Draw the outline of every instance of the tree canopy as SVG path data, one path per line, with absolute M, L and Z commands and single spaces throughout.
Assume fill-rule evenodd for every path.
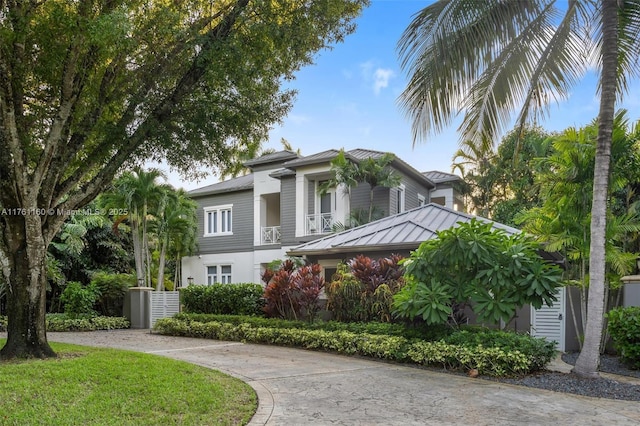
M 0 153 L 0 205 L 10 213 L 0 217 L 0 262 L 9 291 L 9 339 L 0 356 L 51 356 L 44 330 L 44 252 L 70 212 L 94 199 L 124 165 L 137 165 L 148 160 L 163 160 L 184 174 L 194 174 L 199 165 L 221 172 L 245 151 L 253 151 L 266 136 L 270 126 L 282 119 L 291 107 L 295 92 L 281 89 L 284 81 L 294 78 L 295 70 L 312 63 L 315 52 L 341 40 L 354 30 L 353 20 L 368 0 L 230 0 L 216 1 L 188 0 L 179 2 L 102 0 L 47 0 L 19 2 L 0 2 Z

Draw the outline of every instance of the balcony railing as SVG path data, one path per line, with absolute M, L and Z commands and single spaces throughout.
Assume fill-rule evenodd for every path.
M 322 234 L 331 233 L 334 223 L 334 219 L 331 213 L 323 213 L 319 214 L 313 214 L 307 215 L 306 222 L 306 235 Z
M 281 242 L 281 237 L 280 226 L 272 226 L 268 227 L 261 227 L 261 244 L 277 244 Z

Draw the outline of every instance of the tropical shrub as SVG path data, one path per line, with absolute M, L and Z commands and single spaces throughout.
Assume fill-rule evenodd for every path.
M 97 289 L 99 295 L 95 304 L 96 311 L 101 315 L 117 317 L 123 315 L 124 300 L 128 289 L 136 284 L 136 279 L 134 275 L 130 274 L 113 274 L 105 272 L 99 272 L 94 274 L 91 281 L 91 285 Z
M 129 328 L 130 324 L 126 318 L 122 317 L 93 316 L 89 315 L 78 315 L 70 316 L 66 314 L 48 314 L 46 317 L 46 325 L 47 331 L 55 332 L 90 331 L 101 330 L 124 329 Z
M 285 260 L 281 265 L 279 269 L 275 271 L 267 267 L 261 278 L 266 285 L 264 292 L 264 312 L 270 317 L 289 319 L 305 319 L 312 322 L 316 317 L 320 309 L 320 295 L 324 286 L 321 267 L 317 264 L 308 265 L 297 268 L 292 260 Z
M 84 287 L 80 282 L 73 282 L 68 282 L 60 297 L 61 302 L 64 304 L 64 312 L 70 317 L 95 314 L 94 306 L 99 296 L 99 292 L 94 283 Z
M 260 284 L 246 283 L 239 283 L 237 284 L 214 284 L 209 286 L 199 285 L 190 285 L 181 289 L 181 300 L 185 312 L 207 314 L 246 315 L 261 315 L 263 289 Z
M 461 335 L 449 341 L 443 340 L 430 341 L 397 335 L 379 334 L 344 329 L 354 324 L 333 322 L 327 323 L 310 323 L 254 318 L 247 318 L 248 322 L 243 322 L 241 317 L 227 318 L 220 316 L 218 320 L 181 314 L 171 318 L 160 319 L 153 328 L 157 333 L 189 337 L 195 337 L 300 347 L 305 349 L 326 350 L 349 355 L 358 355 L 404 362 L 413 362 L 426 365 L 461 370 L 477 369 L 482 374 L 501 376 L 528 373 L 544 367 L 555 354 L 553 345 L 526 335 L 515 335 L 507 337 L 507 332 L 492 331 L 471 332 L 470 336 Z M 399 324 L 377 323 L 380 328 L 398 329 Z M 525 343 L 521 347 L 511 346 L 520 339 Z M 462 341 L 467 337 L 471 337 L 469 342 L 455 343 L 456 338 Z M 501 342 L 507 344 L 499 346 Z
M 624 308 L 616 308 L 611 310 L 607 313 L 608 323 L 608 329 L 612 339 L 615 348 L 618 352 L 622 361 L 631 368 L 636 369 L 640 369 L 640 307 L 628 307 Z
M 449 323 L 457 327 L 459 323 L 454 307 L 461 310 L 470 305 L 480 321 L 496 324 L 501 320 L 507 323 L 512 319 L 517 308 L 527 304 L 540 308 L 544 302 L 550 307 L 555 299 L 556 290 L 562 283 L 561 269 L 556 265 L 545 262 L 538 254 L 540 247 L 532 238 L 524 234 L 507 235 L 504 231 L 492 228 L 492 224 L 473 219 L 470 223 L 461 223 L 456 227 L 438 233 L 438 238 L 423 242 L 404 263 L 406 286 L 395 295 L 393 304 L 394 314 L 401 318 L 413 319 L 419 317 L 429 324 Z
M 374 259 L 360 254 L 346 263 L 339 265 L 335 278 L 326 288 L 328 309 L 332 312 L 334 319 L 341 321 L 378 321 L 389 322 L 392 318 L 392 313 L 393 296 L 404 286 L 403 270 L 400 264 L 401 256 L 394 254 L 387 258 Z

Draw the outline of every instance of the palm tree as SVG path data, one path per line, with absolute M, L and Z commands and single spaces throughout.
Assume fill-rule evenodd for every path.
M 145 287 L 151 285 L 151 262 L 149 248 L 148 221 L 151 210 L 161 198 L 164 192 L 162 186 L 157 182 L 159 178 L 165 178 L 164 173 L 157 169 L 144 170 L 136 167 L 134 170 L 123 173 L 116 181 L 112 190 L 103 194 L 101 201 L 105 207 L 115 212 L 122 212 L 116 220 L 114 226 L 115 227 L 124 220 L 128 220 L 131 229 L 137 278 L 139 283 L 144 283 Z
M 153 221 L 155 233 L 158 241 L 159 258 L 158 261 L 158 271 L 156 289 L 159 291 L 164 289 L 164 276 L 167 254 L 172 247 L 176 253 L 176 267 L 177 269 L 181 258 L 188 246 L 189 239 L 185 238 L 187 236 L 195 236 L 195 230 L 197 226 L 196 212 L 197 206 L 195 202 L 188 197 L 183 189 L 175 190 L 171 185 L 163 185 L 163 194 L 156 210 Z M 177 288 L 177 279 L 174 283 L 175 288 Z M 191 238 L 190 241 L 195 241 L 195 238 Z
M 520 110 L 518 121 L 520 125 L 548 110 L 548 100 L 565 99 L 589 67 L 595 67 L 599 75 L 600 104 L 594 174 L 589 268 L 590 282 L 588 301 L 589 310 L 585 332 L 584 345 L 573 371 L 581 376 L 597 377 L 603 320 L 605 287 L 605 233 L 612 130 L 616 102 L 626 88 L 627 78 L 636 76 L 640 50 L 640 5 L 637 0 L 589 0 L 561 2 L 566 9 L 560 10 L 556 0 L 509 1 L 452 0 L 436 2 L 419 12 L 400 38 L 399 49 L 403 69 L 409 73 L 410 81 L 400 97 L 400 104 L 412 120 L 414 142 L 449 125 L 459 111 L 464 111 L 460 140 L 471 140 L 479 143 L 485 138 L 492 140 L 509 124 L 514 110 Z

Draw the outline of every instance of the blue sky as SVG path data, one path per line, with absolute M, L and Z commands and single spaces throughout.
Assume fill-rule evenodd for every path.
M 439 170 L 450 172 L 453 154 L 458 148 L 457 124 L 413 146 L 411 135 L 411 124 L 398 107 L 397 98 L 406 85 L 406 76 L 401 72 L 396 47 L 397 42 L 415 13 L 433 1 L 430 0 L 372 0 L 370 5 L 358 19 L 356 32 L 330 50 L 324 50 L 317 55 L 316 63 L 299 71 L 296 79 L 287 85 L 297 90 L 298 94 L 293 108 L 282 124 L 273 129 L 264 145 L 265 148 L 281 149 L 280 139 L 285 138 L 305 156 L 332 148 L 364 148 L 392 152 L 420 171 Z M 549 117 L 538 124 L 549 130 L 561 130 L 571 126 L 582 126 L 592 121 L 597 113 L 596 81 L 594 75 L 587 75 L 580 86 L 575 89 L 568 101 L 553 106 Z M 640 86 L 636 81 L 623 105 L 629 109 L 629 118 L 633 120 L 640 118 Z M 197 182 L 180 181 L 176 174 L 171 173 L 169 181 L 175 186 L 191 189 L 217 182 L 216 175 Z

